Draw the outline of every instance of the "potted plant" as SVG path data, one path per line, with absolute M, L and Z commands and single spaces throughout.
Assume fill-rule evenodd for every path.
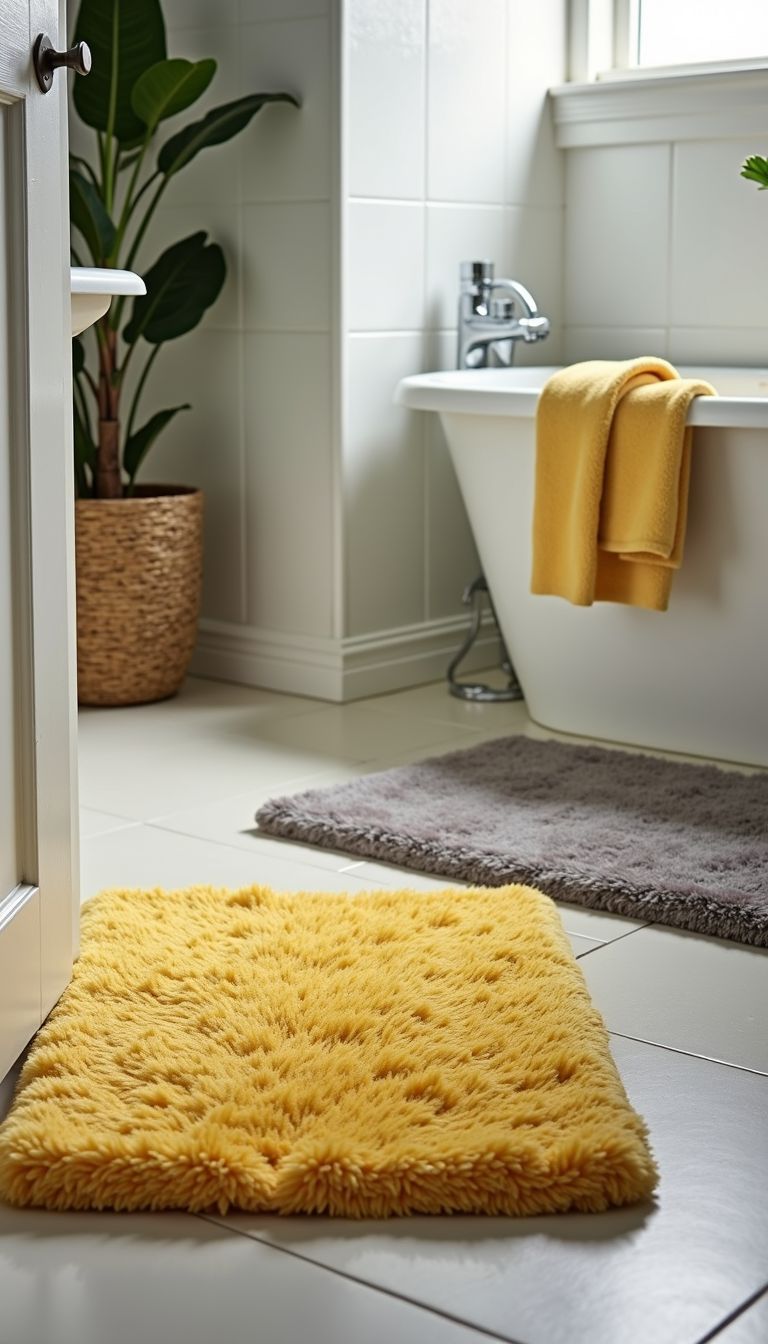
M 756 182 L 759 190 L 768 189 L 768 159 L 759 155 L 755 155 L 747 158 L 742 166 L 741 176 L 748 180 Z
M 118 297 L 95 328 L 95 342 L 75 339 L 73 348 L 78 659 L 79 698 L 83 704 L 135 704 L 174 695 L 183 680 L 195 642 L 202 570 L 202 495 L 198 490 L 177 486 L 137 484 L 137 476 L 159 435 L 188 404 L 161 409 L 142 422 L 139 406 L 162 345 L 191 331 L 220 294 L 227 272 L 223 250 L 202 231 L 195 231 L 164 251 L 144 273 L 147 295 L 129 301 Z M 177 175 L 202 152 L 237 135 L 267 103 L 298 101 L 287 93 L 254 93 L 214 108 L 178 129 L 153 153 L 161 124 L 189 109 L 207 89 L 217 69 L 215 60 L 168 59 L 161 0 L 81 0 L 74 39 L 87 41 L 93 56 L 92 73 L 74 84 L 74 110 L 95 135 L 94 161 L 73 154 L 69 176 L 74 263 L 131 270 L 161 200 Z

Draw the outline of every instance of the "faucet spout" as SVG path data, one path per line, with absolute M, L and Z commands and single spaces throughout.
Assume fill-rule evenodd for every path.
M 538 309 L 535 301 L 529 290 L 519 282 L 511 279 L 499 278 L 492 281 L 492 291 L 502 291 L 513 295 L 524 309 L 526 317 L 533 318 L 538 314 Z

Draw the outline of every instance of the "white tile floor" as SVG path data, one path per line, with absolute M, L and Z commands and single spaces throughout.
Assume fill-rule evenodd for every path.
M 662 1175 L 657 1203 L 604 1215 L 510 1220 L 457 1217 L 362 1223 L 236 1215 L 203 1219 L 186 1215 L 53 1215 L 0 1209 L 0 1344 L 237 1344 L 257 1340 L 262 1344 L 473 1344 L 489 1338 L 528 1344 L 761 1344 L 768 1342 L 768 963 L 765 953 L 563 906 L 563 920 L 611 1033 L 614 1053 L 633 1102 L 648 1120 Z M 341 707 L 224 684 L 190 680 L 178 700 L 133 710 L 85 712 L 81 720 L 82 863 L 84 900 L 105 885 L 181 886 L 201 881 L 235 886 L 259 880 L 284 889 L 364 890 L 376 886 L 444 886 L 433 879 L 257 835 L 253 811 L 267 796 L 359 774 L 512 731 L 533 731 L 522 706 L 480 706 L 451 701 L 441 684 Z

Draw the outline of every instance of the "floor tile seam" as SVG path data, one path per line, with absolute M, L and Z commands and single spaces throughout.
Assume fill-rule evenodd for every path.
M 462 723 L 452 718 L 442 717 L 438 714 L 424 712 L 417 709 L 409 710 L 387 710 L 377 706 L 365 704 L 365 708 L 388 719 L 400 719 L 404 721 L 411 721 L 416 718 L 419 722 L 424 722 L 454 729 L 461 733 L 484 733 L 486 729 L 478 724 Z M 506 733 L 500 724 L 498 737 L 514 735 L 508 729 Z M 525 725 L 515 725 L 519 727 Z
M 632 1035 L 626 1032 L 619 1032 L 607 1026 L 609 1036 L 613 1036 L 648 1046 L 652 1048 L 664 1050 L 687 1058 L 696 1059 L 722 1067 L 737 1070 L 758 1077 L 768 1078 L 768 1069 L 759 1069 L 706 1055 L 695 1051 L 687 1050 L 657 1041 L 652 1041 L 645 1037 Z
M 718 1337 L 741 1317 L 746 1311 L 759 1302 L 762 1297 L 768 1294 L 768 1282 L 766 1282 L 743 1302 L 735 1308 L 704 1336 L 697 1340 L 695 1344 L 710 1344 L 710 1341 L 716 1341 Z
M 612 946 L 616 943 L 623 940 L 648 928 L 653 926 L 650 924 L 644 924 L 616 935 L 615 937 L 607 939 L 595 939 L 597 946 L 582 954 L 584 956 Z M 576 936 L 592 937 L 592 935 L 586 934 Z
M 146 820 L 145 824 L 162 826 L 163 822 L 178 815 L 212 806 L 222 806 L 236 803 L 238 800 L 252 798 L 252 791 L 242 789 L 237 792 L 216 800 L 212 803 L 193 804 L 189 807 L 182 807 L 156 814 Z M 323 777 L 328 771 L 320 770 L 311 774 L 299 776 L 282 782 L 278 781 L 277 788 L 304 791 L 314 787 L 313 781 Z M 256 809 L 262 805 L 257 803 L 254 807 L 254 822 Z
M 348 1272 L 335 1266 L 326 1264 L 290 1247 L 270 1241 L 253 1233 L 233 1226 L 224 1219 L 219 1219 L 210 1214 L 198 1213 L 195 1217 L 277 1252 L 291 1256 L 303 1263 L 332 1274 L 344 1280 L 438 1318 L 470 1330 L 499 1344 L 527 1344 L 522 1338 L 500 1334 L 461 1316 L 431 1306 L 417 1299 Z
M 227 850 L 242 854 L 250 853 L 259 855 L 265 859 L 269 858 L 280 864 L 312 867 L 315 871 L 335 873 L 339 875 L 347 870 L 343 869 L 330 868 L 325 864 L 313 864 L 308 861 L 298 859 L 294 856 L 283 858 L 277 855 L 267 854 L 263 851 L 250 851 L 241 846 L 223 840 L 162 826 L 155 822 L 144 821 L 138 824 L 167 835 L 176 835 L 188 839 L 198 840 L 202 843 L 223 848 Z M 377 887 L 386 885 L 375 879 L 364 879 Z
M 104 808 L 103 806 L 93 807 L 86 803 L 80 797 L 78 807 L 78 811 L 90 811 L 97 812 L 101 815 L 116 818 L 114 819 L 125 821 L 130 821 L 130 818 L 126 818 L 124 814 L 115 812 L 108 808 Z
M 84 844 L 92 840 L 98 839 L 104 836 L 117 834 L 125 830 L 134 828 L 143 824 L 142 822 L 133 820 L 126 820 L 120 824 L 96 831 L 89 832 L 81 829 L 79 833 L 81 843 Z

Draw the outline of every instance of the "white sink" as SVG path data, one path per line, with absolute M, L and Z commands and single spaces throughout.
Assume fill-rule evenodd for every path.
M 93 268 L 71 267 L 70 272 L 71 310 L 71 330 L 74 337 L 95 322 L 106 313 L 114 296 L 122 295 L 129 296 L 146 294 L 145 282 L 134 272 L 107 268 Z

